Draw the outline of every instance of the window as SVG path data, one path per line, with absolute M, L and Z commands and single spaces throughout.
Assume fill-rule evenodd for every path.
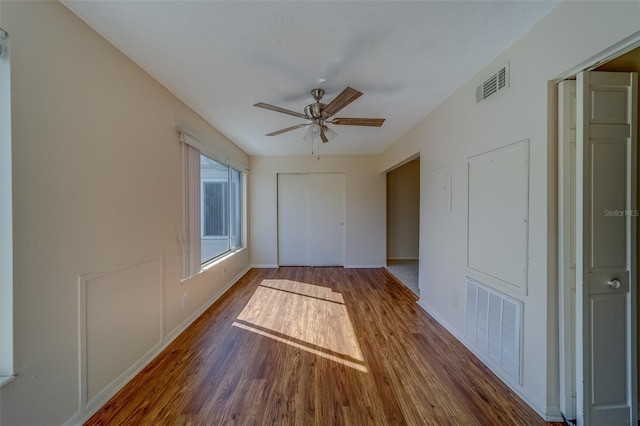
M 216 155 L 212 148 L 201 143 L 186 133 L 181 132 L 183 147 L 184 180 L 183 184 L 184 198 L 184 265 L 183 277 L 188 277 L 200 271 L 202 265 L 227 253 L 242 247 L 243 235 L 243 202 L 244 198 L 243 175 L 238 169 L 219 161 L 215 158 L 229 158 L 223 155 Z
M 240 216 L 239 208 L 240 192 L 240 172 L 201 154 L 200 158 L 201 200 L 201 263 L 203 264 L 216 257 L 240 246 L 240 229 L 238 220 L 231 220 L 232 217 L 236 218 Z
M 13 374 L 13 254 L 12 249 L 13 245 L 12 224 L 12 187 L 11 132 L 9 54 L 8 37 L 6 33 L 0 29 L 0 385 L 12 380 Z

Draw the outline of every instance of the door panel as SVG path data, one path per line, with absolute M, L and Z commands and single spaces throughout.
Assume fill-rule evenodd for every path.
M 591 166 L 592 174 L 591 183 L 592 187 L 591 220 L 592 237 L 591 242 L 591 269 L 603 268 L 607 270 L 614 269 L 625 269 L 627 254 L 626 233 L 627 181 L 627 156 L 628 143 L 624 140 L 617 141 L 596 139 L 591 142 Z
M 310 241 L 311 265 L 316 266 L 340 266 L 344 264 L 344 200 L 345 182 L 343 174 L 315 174 L 310 176 L 310 208 L 311 218 L 310 225 L 312 237 Z
M 598 294 L 591 297 L 591 316 L 593 323 L 599 325 L 593 328 L 592 333 L 601 333 L 601 336 L 592 335 L 592 341 L 603 343 L 599 345 L 595 345 L 592 351 L 593 355 L 592 374 L 594 384 L 591 394 L 591 404 L 624 405 L 627 401 L 627 393 L 625 387 L 617 385 L 626 381 L 627 374 L 626 361 L 626 351 L 611 351 L 611 348 L 625 348 L 626 322 L 626 303 L 625 296 L 620 294 Z
M 636 210 L 637 78 L 634 73 L 583 72 L 577 76 L 576 210 L 576 278 L 577 286 L 576 309 L 576 348 L 577 416 L 578 424 L 615 426 L 634 424 L 637 420 L 636 363 L 635 355 L 636 281 Z
M 309 241 L 311 236 L 309 222 L 310 196 L 308 190 L 308 174 L 278 174 L 278 249 L 279 265 L 284 266 L 310 265 Z

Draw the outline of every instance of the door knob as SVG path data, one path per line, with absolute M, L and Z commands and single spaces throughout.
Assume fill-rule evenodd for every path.
M 621 284 L 621 282 L 617 279 L 613 279 L 607 282 L 607 286 L 608 284 L 612 289 L 616 289 L 620 288 Z

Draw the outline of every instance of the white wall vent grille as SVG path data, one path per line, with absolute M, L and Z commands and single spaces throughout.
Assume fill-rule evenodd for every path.
M 476 102 L 478 103 L 484 100 L 490 96 L 505 88 L 509 87 L 509 62 L 503 66 L 494 74 L 489 77 L 479 85 L 477 86 L 476 93 Z
M 510 298 L 471 279 L 467 279 L 466 314 L 466 337 L 469 342 L 498 366 L 516 383 L 521 384 L 521 339 L 522 329 L 521 324 L 522 302 Z

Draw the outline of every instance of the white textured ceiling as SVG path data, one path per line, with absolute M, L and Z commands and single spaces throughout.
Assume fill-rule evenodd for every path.
M 470 78 L 557 5 L 557 1 L 282 1 L 145 1 L 63 0 L 64 4 L 250 155 L 293 155 L 310 153 L 310 145 L 302 140 L 305 128 L 266 138 L 266 133 L 305 122 L 298 118 L 254 107 L 254 103 L 263 102 L 300 112 L 312 99 L 308 92 L 316 86 L 326 90 L 323 102 L 327 103 L 348 85 L 365 94 L 335 116 L 387 118 L 382 128 L 332 126 L 338 135 L 335 140 L 322 146 L 322 154 L 376 154 L 382 152 L 422 119 L 458 87 Z

